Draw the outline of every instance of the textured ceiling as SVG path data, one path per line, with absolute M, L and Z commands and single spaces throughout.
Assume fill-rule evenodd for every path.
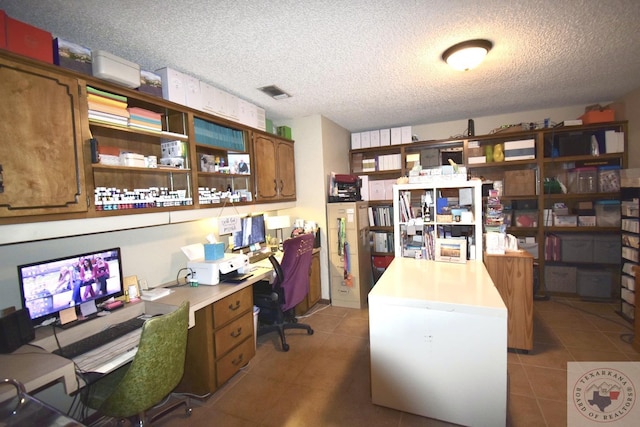
M 351 131 L 406 125 L 432 123 L 553 107 L 596 103 L 603 100 L 613 100 L 640 86 L 640 0 L 535 0 L 523 1 L 397 0 L 301 1 L 111 0 L 0 0 L 0 7 L 10 16 L 40 27 L 66 40 L 109 52 L 140 64 L 143 69 L 153 70 L 167 66 L 183 71 L 262 107 L 273 121 L 320 114 Z M 480 68 L 466 72 L 453 71 L 441 59 L 441 52 L 459 41 L 483 37 L 494 42 L 494 47 Z M 256 89 L 273 83 L 292 95 L 290 99 L 275 101 Z

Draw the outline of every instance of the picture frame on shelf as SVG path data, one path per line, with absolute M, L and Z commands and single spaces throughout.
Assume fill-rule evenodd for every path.
M 467 259 L 466 258 L 466 239 L 458 239 L 449 238 L 445 239 L 435 239 L 435 261 L 457 263 L 466 263 Z

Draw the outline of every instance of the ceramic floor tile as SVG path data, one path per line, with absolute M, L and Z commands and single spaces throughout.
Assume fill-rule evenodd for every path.
M 567 424 L 567 403 L 562 401 L 549 400 L 543 399 L 538 399 L 538 404 L 540 408 L 547 427 L 565 427 Z
M 567 361 L 573 361 L 574 359 L 570 352 L 568 352 L 566 348 L 550 345 L 537 343 L 529 353 L 525 354 L 518 354 L 520 362 L 524 365 L 536 366 L 566 370 L 567 364 L 566 366 Z
M 256 357 L 213 396 L 194 405 L 193 415 L 188 419 L 178 410 L 156 424 L 162 427 L 212 425 L 236 427 L 296 427 L 300 426 L 337 427 L 348 426 L 379 427 L 446 427 L 452 424 L 371 404 L 368 328 L 368 311 L 329 306 L 299 321 L 312 325 L 316 333 L 309 336 L 301 330 L 286 336 L 291 347 L 288 353 L 281 350 L 277 333 L 259 337 Z M 640 355 L 627 341 L 629 331 L 617 323 L 615 304 L 586 303 L 575 299 L 555 298 L 534 302 L 534 348 L 529 353 L 508 351 L 509 389 L 507 427 L 553 427 L 566 425 L 566 362 L 572 360 L 640 360 Z
M 537 427 L 546 426 L 543 415 L 536 399 L 531 397 L 513 395 L 509 397 L 508 406 L 507 425 L 510 427 Z
M 530 382 L 536 398 L 562 401 L 566 402 L 566 398 L 567 392 L 566 387 L 567 375 L 566 370 L 559 369 L 555 369 L 524 365 L 525 371 Z
M 535 397 L 531 384 L 523 366 L 520 364 L 516 364 L 508 363 L 509 395 L 517 395 L 531 397 Z

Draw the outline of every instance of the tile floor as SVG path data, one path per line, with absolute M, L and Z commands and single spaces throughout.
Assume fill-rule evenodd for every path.
M 359 426 L 378 427 L 446 426 L 450 424 L 374 405 L 370 401 L 368 326 L 368 311 L 322 306 L 326 308 L 303 320 L 316 330 L 311 337 L 302 331 L 289 332 L 290 352 L 280 352 L 276 333 L 259 337 L 257 356 L 222 389 L 205 401 L 194 401 L 192 417 L 186 419 L 180 409 L 158 421 L 158 426 L 169 427 L 212 425 L 230 427 L 276 426 L 298 427 Z M 625 340 L 630 338 L 630 325 L 616 314 L 618 304 L 592 303 L 563 298 L 553 298 L 547 301 L 534 301 L 534 349 L 529 354 L 508 352 L 508 368 L 510 379 L 507 425 L 515 427 L 526 426 L 566 426 L 566 361 L 640 361 L 640 355 Z

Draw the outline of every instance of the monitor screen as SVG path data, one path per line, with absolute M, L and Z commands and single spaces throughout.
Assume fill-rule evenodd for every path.
M 111 248 L 18 266 L 18 275 L 21 294 L 24 307 L 29 309 L 30 315 L 34 325 L 40 324 L 47 319 L 57 317 L 60 311 L 93 300 L 98 303 L 109 298 L 123 295 L 123 281 L 121 255 L 120 248 Z
M 238 231 L 232 234 L 233 239 L 234 251 L 250 248 L 253 250 L 258 249 L 255 247 L 266 242 L 265 222 L 263 214 L 258 214 L 256 215 L 249 216 L 241 218 L 241 229 Z

